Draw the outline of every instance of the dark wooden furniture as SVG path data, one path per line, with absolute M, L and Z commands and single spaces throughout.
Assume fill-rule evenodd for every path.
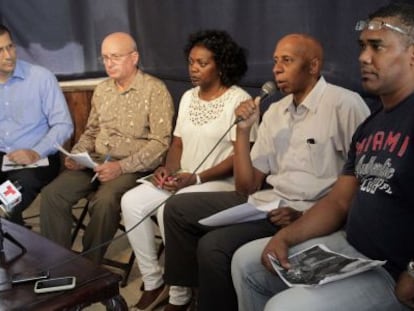
M 84 131 L 87 121 L 91 107 L 91 102 L 93 91 L 91 90 L 85 90 L 81 91 L 65 91 L 64 94 L 66 100 L 71 114 L 74 126 L 74 133 L 71 139 L 71 146 L 73 146 L 78 140 L 81 135 Z
M 118 283 L 122 279 L 119 275 L 111 272 L 54 243 L 34 232 L 20 226 L 1 219 L 3 226 L 3 231 L 10 234 L 26 248 L 26 252 L 20 257 L 9 263 L 2 262 L 2 267 L 10 276 L 14 273 L 31 271 L 38 268 L 42 269 L 50 268 L 50 277 L 75 276 L 77 280 L 76 286 L 73 290 L 42 294 L 35 294 L 33 290 L 34 286 L 33 282 L 17 285 L 13 285 L 11 289 L 0 292 L 0 310 L 79 310 L 93 303 L 100 302 L 106 305 L 107 310 L 120 311 L 128 310 L 125 300 L 120 296 Z M 6 239 L 4 243 L 4 256 L 6 260 L 16 257 L 20 251 L 16 246 Z
M 61 82 L 60 85 L 68 105 L 72 118 L 74 126 L 74 132 L 69 145 L 70 149 L 78 140 L 81 135 L 84 131 L 87 121 L 91 107 L 91 101 L 95 87 L 102 79 L 93 79 L 89 80 L 85 80 L 71 81 Z

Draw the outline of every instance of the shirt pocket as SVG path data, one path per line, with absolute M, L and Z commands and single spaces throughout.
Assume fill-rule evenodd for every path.
M 345 161 L 345 158 L 340 150 L 337 149 L 333 138 L 331 137 L 324 142 L 319 142 L 316 140 L 308 141 L 307 144 L 309 154 L 310 162 L 311 167 L 315 176 L 319 177 L 323 177 L 330 178 L 328 177 L 338 176 L 340 172 Z

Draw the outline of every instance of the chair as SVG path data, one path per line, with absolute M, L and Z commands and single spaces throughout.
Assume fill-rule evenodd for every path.
M 107 258 L 103 258 L 102 264 L 109 266 L 114 267 L 123 271 L 123 275 L 122 280 L 120 284 L 121 287 L 125 287 L 127 285 L 129 276 L 133 266 L 135 259 L 135 255 L 132 250 L 127 262 L 122 262 Z M 77 217 L 72 212 L 72 216 L 74 221 L 74 228 L 72 232 L 71 240 L 73 245 L 74 241 L 75 241 L 80 230 L 84 230 L 85 226 L 84 222 L 86 217 L 88 213 L 90 199 L 92 198 L 93 194 L 90 194 L 85 200 L 85 204 L 79 208 L 82 208 L 81 214 Z M 155 237 L 161 241 L 157 254 L 159 259 L 164 249 L 164 245 L 161 236 L 157 236 Z M 124 232 L 126 231 L 125 226 L 121 223 L 119 223 L 118 228 L 120 231 Z M 155 216 L 151 216 L 151 220 L 158 226 L 157 220 Z

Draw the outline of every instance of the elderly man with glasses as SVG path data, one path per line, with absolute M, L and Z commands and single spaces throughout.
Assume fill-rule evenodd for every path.
M 51 181 L 58 175 L 60 167 L 59 155 L 53 144 L 62 144 L 69 138 L 73 131 L 73 127 L 71 117 L 63 95 L 56 78 L 51 72 L 44 68 L 24 61 L 17 58 L 16 48 L 9 30 L 6 26 L 0 24 L 0 134 L 0 164 L 2 168 L 0 175 L 0 184 L 8 180 L 19 183 L 22 187 L 22 201 L 14 207 L 5 206 L 9 219 L 16 223 L 23 224 L 22 212 L 29 206 L 39 193 L 42 187 Z
M 101 58 L 109 78 L 99 84 L 94 91 L 91 110 L 85 131 L 72 149 L 72 153 L 88 152 L 99 164 L 92 170 L 81 166 L 69 158 L 65 159 L 66 170 L 42 191 L 40 213 L 41 233 L 48 238 L 68 248 L 71 248 L 72 206 L 78 201 L 94 191 L 94 195 L 89 204 L 90 220 L 85 232 L 83 240 L 84 251 L 91 250 L 85 256 L 97 263 L 101 262 L 106 250 L 101 244 L 111 239 L 117 230 L 120 219 L 120 199 L 124 192 L 136 185 L 136 180 L 158 166 L 161 162 L 170 142 L 174 109 L 172 98 L 163 82 L 156 78 L 138 69 L 139 55 L 135 41 L 128 33 L 112 33 L 103 40 L 101 50 Z

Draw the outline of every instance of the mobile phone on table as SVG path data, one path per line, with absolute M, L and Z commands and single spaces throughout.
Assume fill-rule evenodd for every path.
M 69 290 L 74 288 L 76 284 L 76 278 L 73 276 L 67 276 L 69 277 L 49 278 L 51 279 L 40 280 L 36 281 L 34 288 L 34 292 L 37 293 L 45 293 L 52 292 L 56 291 Z
M 36 271 L 34 272 L 25 272 L 13 274 L 11 277 L 11 280 L 12 284 L 18 284 L 43 279 L 47 279 L 49 276 L 49 271 Z

